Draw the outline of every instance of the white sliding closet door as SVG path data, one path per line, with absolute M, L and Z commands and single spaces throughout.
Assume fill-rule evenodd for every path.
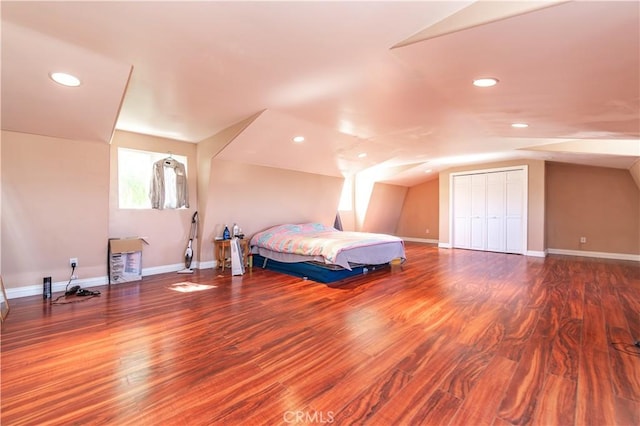
M 525 186 L 524 177 L 524 173 L 522 170 L 506 171 L 506 214 L 505 218 L 506 222 L 505 226 L 506 234 L 506 244 L 505 251 L 509 253 L 524 253 L 523 240 L 523 235 L 524 229 L 523 225 L 524 207 L 524 190 Z
M 453 202 L 456 207 L 454 212 L 453 221 L 453 246 L 461 248 L 470 248 L 470 231 L 471 209 L 471 176 L 466 175 L 464 176 L 455 176 L 453 182 Z
M 471 175 L 471 201 L 470 236 L 470 248 L 478 250 L 485 250 L 485 243 L 487 236 L 486 216 L 487 210 L 487 199 L 486 195 L 487 185 L 487 177 L 483 174 Z
M 505 190 L 506 177 L 505 172 L 496 172 L 494 173 L 487 173 L 487 237 L 486 250 L 493 251 L 504 252 L 506 247 L 505 234 L 505 219 L 506 209 Z
M 525 254 L 525 234 L 526 174 L 523 168 L 514 170 L 500 170 L 457 175 L 452 176 L 452 247 L 501 252 Z

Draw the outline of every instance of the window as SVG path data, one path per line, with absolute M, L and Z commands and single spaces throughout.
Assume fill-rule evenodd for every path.
M 150 185 L 152 174 L 152 168 L 154 163 L 169 156 L 167 153 L 163 153 L 144 151 L 125 148 L 118 148 L 118 188 L 119 208 L 124 209 L 151 209 L 151 203 L 149 195 Z M 176 155 L 170 155 L 177 161 L 184 164 L 186 172 L 187 164 L 187 160 L 186 156 Z

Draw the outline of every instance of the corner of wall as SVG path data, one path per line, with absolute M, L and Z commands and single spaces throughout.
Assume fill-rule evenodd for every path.
M 629 168 L 629 171 L 639 190 L 640 190 L 640 157 L 639 159 L 635 161 L 633 165 Z
M 1 165 L 2 163 L 1 159 L 3 158 L 2 155 L 2 137 L 0 134 L 0 224 L 2 223 L 2 173 L 2 169 Z M 0 277 L 2 273 L 2 248 L 1 250 L 2 245 L 0 243 Z M 2 241 L 2 226 L 0 225 L 0 241 Z
M 202 259 L 202 238 L 206 225 L 206 216 L 209 199 L 208 198 L 211 175 L 211 162 L 220 151 L 229 144 L 259 117 L 266 110 L 262 110 L 252 115 L 237 123 L 230 126 L 208 138 L 203 140 L 198 143 L 196 148 L 197 168 L 197 191 L 199 218 L 199 233 L 196 248 L 196 255 L 198 259 Z

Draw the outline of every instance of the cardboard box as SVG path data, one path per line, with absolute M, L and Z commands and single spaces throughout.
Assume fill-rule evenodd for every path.
M 140 237 L 131 237 L 129 238 L 113 238 L 109 239 L 108 252 L 108 270 L 109 284 L 137 281 L 142 279 L 142 255 L 143 243 L 147 243 L 145 239 Z

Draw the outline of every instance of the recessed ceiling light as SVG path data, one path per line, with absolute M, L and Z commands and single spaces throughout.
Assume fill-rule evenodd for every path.
M 473 85 L 479 87 L 491 87 L 497 84 L 498 80 L 495 78 L 478 78 L 480 79 L 476 79 L 473 81 Z
M 432 169 L 428 169 L 423 172 L 427 173 L 431 173 L 432 171 Z
M 359 155 L 358 153 L 358 158 L 363 158 L 367 156 L 367 154 L 365 153 L 360 153 Z
M 294 142 L 299 143 L 303 142 L 306 139 L 302 136 L 295 136 L 293 139 Z
M 514 128 L 527 128 L 528 126 L 528 124 L 526 123 L 513 123 L 510 125 Z
M 50 74 L 50 78 L 59 84 L 70 87 L 78 87 L 81 83 L 79 79 L 73 75 L 61 72 L 54 72 Z

